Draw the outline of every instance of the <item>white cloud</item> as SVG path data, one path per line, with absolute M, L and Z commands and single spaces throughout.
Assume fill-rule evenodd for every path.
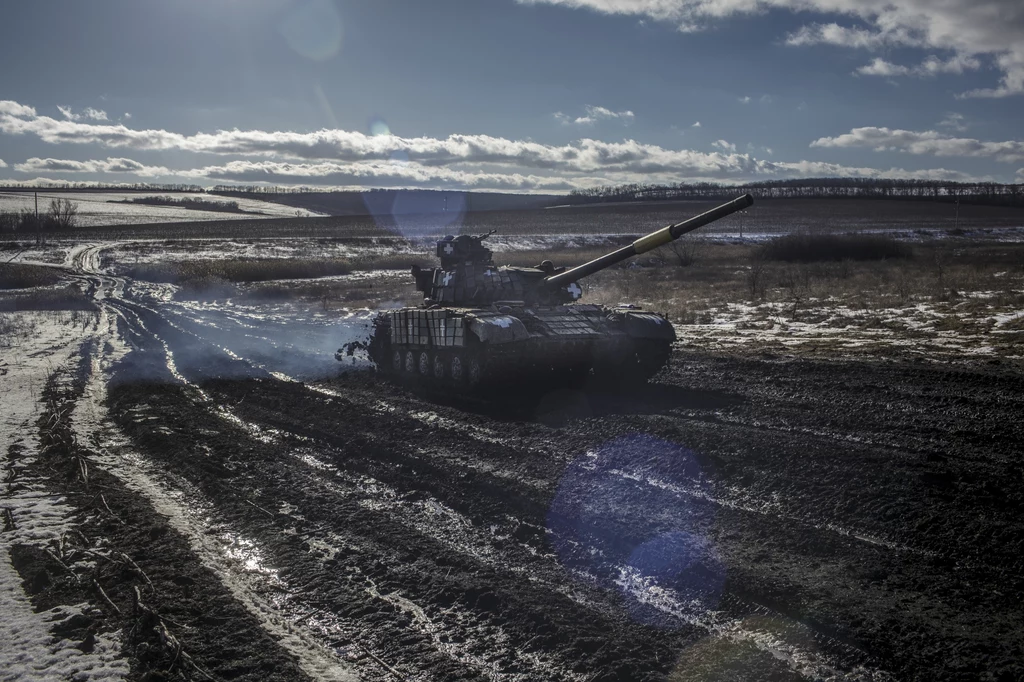
M 556 112 L 552 115 L 558 122 L 564 125 L 568 125 L 573 120 L 570 116 L 562 112 Z
M 78 121 L 83 119 L 99 121 L 109 121 L 106 111 L 95 109 L 91 107 L 86 107 L 81 114 L 76 114 L 70 107 L 58 105 L 57 108 L 66 119 L 72 121 Z
M 28 173 L 128 173 L 144 177 L 172 175 L 172 171 L 164 167 L 147 166 L 135 160 L 124 158 L 108 158 L 104 160 L 95 160 L 83 161 L 33 157 L 28 159 L 24 163 L 15 164 L 14 169 L 19 172 Z
M 937 131 L 919 131 L 895 130 L 883 127 L 864 127 L 854 129 L 849 133 L 833 137 L 823 137 L 811 143 L 811 147 L 869 147 L 879 151 L 899 151 L 917 155 L 928 155 L 955 157 L 985 157 L 1004 162 L 1016 162 L 1024 160 L 1024 142 L 1016 141 L 988 142 L 970 138 L 956 138 Z
M 960 132 L 965 131 L 968 127 L 965 122 L 965 117 L 961 114 L 953 112 L 949 112 L 937 125 L 941 127 L 945 127 Z
M 34 117 L 37 115 L 36 110 L 32 107 L 26 106 L 10 100 L 0 100 L 0 115 L 15 117 Z
M 393 135 L 370 136 L 362 133 L 335 129 L 304 133 L 277 131 L 221 131 L 188 136 L 163 130 L 134 130 L 122 124 L 104 125 L 55 120 L 44 116 L 28 119 L 0 115 L 0 133 L 34 135 L 51 144 L 95 144 L 110 148 L 155 151 L 173 150 L 224 155 L 275 157 L 304 160 L 359 161 L 387 160 L 398 154 L 422 165 L 490 164 L 564 172 L 618 171 L 648 173 L 661 171 L 726 176 L 737 173 L 757 172 L 757 161 L 743 155 L 708 154 L 690 150 L 672 150 L 631 140 L 608 142 L 586 138 L 558 146 L 480 135 L 452 135 L 446 138 L 404 138 Z
M 0 160 L 0 168 L 6 168 L 7 166 L 7 165 L 1 158 Z
M 702 127 L 700 121 L 696 121 L 691 127 L 695 128 L 699 128 Z
M 128 120 L 129 120 L 132 118 L 132 114 L 128 112 L 125 112 L 123 115 L 123 119 Z
M 991 176 L 975 176 L 959 171 L 941 168 L 935 169 L 907 170 L 902 168 L 878 169 L 866 167 L 853 167 L 824 162 L 810 161 L 801 161 L 797 162 L 783 162 L 775 164 L 779 170 L 784 171 L 790 176 L 809 177 L 850 177 L 888 179 L 910 179 L 967 182 L 995 181 Z
M 603 120 L 617 120 L 626 124 L 632 123 L 635 118 L 634 112 L 627 110 L 616 112 L 604 107 L 587 105 L 585 108 L 586 112 L 586 116 L 577 117 L 573 122 L 579 125 L 591 125 Z
M 100 160 L 81 161 L 33 157 L 14 167 L 20 173 L 128 174 L 143 177 L 163 176 L 228 182 L 407 187 L 441 187 L 519 191 L 557 191 L 606 184 L 714 181 L 729 182 L 819 174 L 889 177 L 876 174 L 897 172 L 847 167 L 808 161 L 776 162 L 737 151 L 736 145 L 723 139 L 715 140 L 713 152 L 669 148 L 628 139 L 613 143 L 586 137 L 560 146 L 482 135 L 456 134 L 443 138 L 372 135 L 335 129 L 304 133 L 283 131 L 235 130 L 187 135 L 164 130 L 139 130 L 120 124 L 87 123 L 28 114 L 35 110 L 13 102 L 0 103 L 0 132 L 12 135 L 30 135 L 52 144 L 91 144 L 102 148 L 153 152 L 173 151 L 233 158 L 206 166 L 181 170 L 147 165 L 119 155 Z M 972 155 L 1007 160 L 1022 155 L 1017 143 L 983 143 L 938 135 L 880 129 L 856 129 L 848 135 L 817 140 L 813 147 L 878 146 L 920 153 L 944 153 L 957 142 Z M 941 151 L 911 145 L 910 135 L 944 139 Z M 956 171 L 934 169 L 904 172 L 904 177 L 952 177 Z M 772 149 L 760 148 L 770 156 Z
M 857 69 L 854 73 L 860 75 L 881 76 L 886 77 L 901 76 L 930 77 L 945 73 L 960 74 L 967 70 L 977 70 L 982 66 L 977 58 L 955 55 L 946 60 L 942 60 L 933 55 L 924 60 L 921 64 L 911 67 L 894 64 L 878 57 L 870 63 Z
M 969 97 L 1000 97 L 1024 93 L 1024 4 L 1019 0 L 829 0 L 518 0 L 528 4 L 546 3 L 572 8 L 585 8 L 610 14 L 637 15 L 672 23 L 682 31 L 698 30 L 717 20 L 735 16 L 759 14 L 771 10 L 783 10 L 841 16 L 850 21 L 849 25 L 812 23 L 787 36 L 785 41 L 791 45 L 824 44 L 872 50 L 895 46 L 947 51 L 961 58 L 992 57 L 1003 75 L 998 87 L 972 90 L 962 95 Z
M 746 96 L 738 98 L 738 101 L 743 104 L 747 104 L 751 102 L 751 98 L 749 96 Z

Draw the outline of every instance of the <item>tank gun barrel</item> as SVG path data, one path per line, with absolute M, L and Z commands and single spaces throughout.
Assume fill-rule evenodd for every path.
M 636 240 L 631 244 L 593 260 L 558 274 L 547 277 L 544 281 L 547 285 L 555 287 L 565 285 L 590 275 L 628 258 L 648 251 L 678 239 L 682 236 L 703 226 L 746 208 L 753 204 L 753 197 L 748 193 L 733 200 L 692 218 L 660 229 Z

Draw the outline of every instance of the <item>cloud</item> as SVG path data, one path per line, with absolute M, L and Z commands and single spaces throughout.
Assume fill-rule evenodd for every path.
M 75 114 L 70 107 L 57 105 L 57 108 L 60 112 L 67 120 L 78 121 L 83 119 L 99 121 L 109 121 L 106 111 L 98 110 L 91 107 L 86 107 L 81 114 Z
M 699 128 L 702 127 L 700 121 L 695 121 L 697 122 L 693 123 L 691 127 L 695 128 Z
M 132 114 L 128 112 L 125 112 L 123 115 L 123 119 L 125 120 L 129 120 L 132 118 Z
M 15 135 L 33 135 L 51 144 L 94 144 L 110 148 L 143 151 L 180 151 L 223 155 L 277 157 L 300 160 L 327 160 L 340 162 L 385 161 L 398 155 L 423 165 L 487 164 L 563 172 L 585 173 L 594 171 L 708 173 L 724 177 L 738 173 L 758 172 L 757 161 L 744 155 L 708 154 L 691 150 L 672 150 L 631 140 L 608 142 L 586 138 L 560 146 L 481 135 L 452 134 L 446 138 L 405 138 L 392 135 L 369 136 L 359 132 L 332 129 L 306 133 L 275 131 L 221 131 L 188 136 L 163 130 L 134 130 L 122 124 L 105 125 L 56 120 L 45 116 L 28 119 L 0 115 L 0 132 Z M 623 116 L 631 112 L 618 112 Z
M 749 96 L 746 96 L 738 98 L 738 101 L 743 104 L 748 104 L 751 102 L 751 98 Z
M 515 173 L 488 173 L 423 166 L 418 164 L 386 162 L 358 163 L 344 163 L 326 162 L 310 164 L 296 164 L 271 161 L 251 161 L 245 160 L 180 172 L 185 177 L 248 183 L 299 184 L 392 187 L 432 187 L 443 186 L 450 189 L 521 191 L 543 191 L 562 192 L 580 187 L 603 184 L 600 178 L 583 178 L 567 179 L 562 177 Z
M 7 165 L 1 158 L 0 160 L 0 168 L 6 168 L 7 166 Z
M 937 125 L 941 127 L 949 128 L 959 132 L 965 131 L 968 127 L 965 123 L 965 117 L 961 114 L 953 112 L 949 112 Z
M 29 115 L 34 109 L 6 101 L 0 112 L 0 132 L 13 135 L 31 135 L 51 144 L 91 144 L 102 148 L 151 152 L 172 151 L 223 157 L 225 162 L 178 170 L 146 165 L 120 154 L 89 161 L 33 157 L 14 167 L 20 173 L 124 174 L 145 177 L 161 176 L 227 182 L 405 187 L 440 187 L 518 191 L 556 191 L 610 184 L 704 181 L 735 182 L 815 173 L 843 174 L 846 167 L 802 161 L 786 163 L 757 158 L 751 153 L 737 153 L 736 145 L 723 139 L 713 141 L 714 152 L 669 148 L 627 139 L 615 143 L 587 137 L 559 145 L 481 135 L 455 134 L 442 138 L 377 135 L 334 129 L 303 133 L 286 131 L 234 130 L 188 135 L 169 131 L 133 129 L 124 124 L 90 123 Z M 939 134 L 864 128 L 835 138 L 821 138 L 811 146 L 838 147 L 865 145 L 923 153 L 912 142 L 953 145 L 975 142 L 972 154 L 1006 160 L 1020 156 L 1019 143 L 986 143 L 958 140 Z M 905 177 L 951 177 L 952 170 L 909 171 Z M 849 172 L 862 177 L 885 177 L 871 173 L 894 172 L 855 168 Z
M 108 158 L 104 160 L 97 160 L 83 161 L 33 157 L 13 166 L 16 171 L 26 173 L 128 173 L 144 177 L 164 176 L 174 174 L 166 167 L 147 166 L 135 160 L 124 158 Z
M 876 58 L 870 63 L 857 69 L 854 73 L 858 75 L 864 75 L 890 77 L 899 76 L 930 77 L 945 73 L 960 74 L 967 70 L 978 70 L 981 66 L 980 61 L 972 57 L 955 55 L 946 60 L 942 60 L 934 56 L 930 56 L 917 66 L 911 67 L 894 64 L 880 58 Z
M 32 107 L 26 106 L 10 100 L 0 100 L 0 115 L 12 117 L 34 117 L 37 115 L 36 110 Z
M 966 97 L 1002 97 L 1024 93 L 1024 3 L 1018 0 L 848 0 L 517 0 L 525 4 L 551 4 L 571 8 L 584 8 L 605 13 L 648 17 L 675 25 L 679 30 L 688 32 L 702 29 L 718 20 L 736 16 L 755 15 L 772 10 L 815 13 L 843 17 L 843 23 L 811 23 L 786 36 L 785 43 L 796 46 L 822 44 L 870 50 L 899 47 L 946 51 L 962 59 L 986 56 L 993 58 L 1002 75 L 998 87 L 977 89 L 962 94 Z
M 632 111 L 627 110 L 616 112 L 604 107 L 589 105 L 585 107 L 586 115 L 575 118 L 573 122 L 578 125 L 592 125 L 600 121 L 607 120 L 617 120 L 627 125 L 633 122 L 635 115 Z M 559 112 L 554 115 L 564 123 L 568 123 L 569 117 Z
M 824 162 L 810 161 L 801 161 L 797 162 L 782 162 L 775 164 L 780 171 L 786 171 L 788 175 L 808 178 L 825 177 L 842 177 L 888 179 L 911 179 L 958 182 L 972 182 L 995 181 L 991 176 L 974 176 L 960 171 L 942 168 L 935 169 L 907 170 L 902 168 L 878 169 L 866 167 L 853 167 Z
M 848 133 L 834 137 L 823 137 L 811 143 L 811 147 L 834 148 L 869 147 L 877 151 L 899 151 L 917 155 L 929 155 L 955 157 L 984 157 L 1003 162 L 1016 162 L 1024 160 L 1024 141 L 987 142 L 971 138 L 958 138 L 936 131 L 919 131 L 895 130 L 883 127 L 864 127 L 853 129 Z

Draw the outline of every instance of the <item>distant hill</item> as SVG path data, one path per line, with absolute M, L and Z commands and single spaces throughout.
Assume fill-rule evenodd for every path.
M 487 211 L 524 210 L 542 208 L 557 203 L 564 203 L 566 197 L 558 195 L 536 195 L 428 190 L 385 190 L 321 192 L 291 191 L 286 192 L 237 190 L 226 187 L 218 187 L 208 192 L 226 197 L 256 199 L 335 216 L 371 215 L 422 214 L 453 212 L 457 213 Z

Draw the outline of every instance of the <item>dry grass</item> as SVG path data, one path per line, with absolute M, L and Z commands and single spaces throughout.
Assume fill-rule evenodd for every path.
M 1024 308 L 1024 244 L 975 244 L 967 246 L 944 244 L 917 246 L 918 256 L 912 260 L 854 261 L 806 263 L 768 262 L 759 257 L 758 248 L 746 245 L 711 244 L 695 264 L 681 268 L 669 258 L 660 261 L 649 258 L 645 267 L 613 268 L 585 280 L 586 300 L 601 303 L 635 302 L 663 311 L 682 323 L 708 320 L 716 309 L 739 302 L 787 304 L 796 312 L 809 307 L 832 306 L 869 311 L 912 305 L 923 301 L 966 315 Z M 751 273 L 759 269 L 759 286 L 751 288 Z
M 878 260 L 911 258 L 913 254 L 911 246 L 888 236 L 877 234 L 858 234 L 854 235 L 795 233 L 774 238 L 760 247 L 760 256 L 766 260 L 804 263 Z

